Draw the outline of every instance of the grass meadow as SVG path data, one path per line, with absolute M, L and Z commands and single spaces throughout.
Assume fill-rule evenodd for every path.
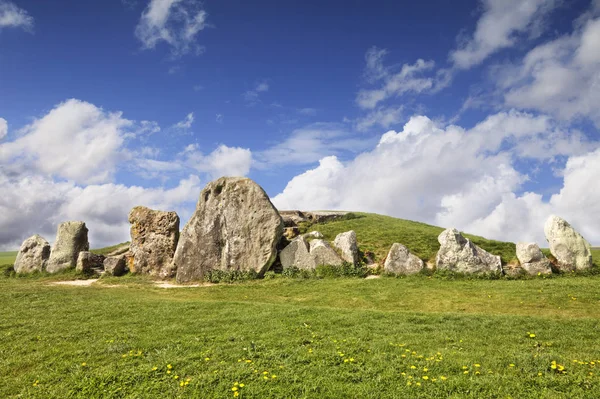
M 518 279 L 482 279 L 444 274 L 376 278 L 294 278 L 271 275 L 262 280 L 169 289 L 159 288 L 145 276 L 104 277 L 88 287 L 56 285 L 59 281 L 86 278 L 71 271 L 55 275 L 16 276 L 0 272 L 0 398 L 561 398 L 597 398 L 600 387 L 600 275 L 567 275 Z M 425 259 L 432 258 L 434 227 L 401 220 L 394 229 L 395 222 L 368 215 L 360 218 L 315 226 L 329 238 L 351 226 L 356 230 L 361 247 L 382 256 L 396 239 Z M 509 259 L 511 244 L 480 240 L 491 249 Z M 410 225 L 428 234 L 410 234 Z

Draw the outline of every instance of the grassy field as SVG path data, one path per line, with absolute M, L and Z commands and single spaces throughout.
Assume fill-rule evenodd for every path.
M 53 279 L 73 278 L 73 273 L 54 277 L 0 278 L 0 335 L 0 397 L 57 398 L 388 398 L 450 397 L 459 398 L 597 398 L 600 387 L 600 278 L 596 276 L 522 280 L 445 280 L 435 277 L 383 278 L 371 280 L 351 278 L 301 280 L 281 278 L 195 288 L 159 289 L 142 277 L 106 278 L 89 287 L 51 286 Z
M 17 251 L 11 251 L 7 252 L 0 252 L 0 265 L 9 264 L 13 264 L 15 259 L 17 255 Z

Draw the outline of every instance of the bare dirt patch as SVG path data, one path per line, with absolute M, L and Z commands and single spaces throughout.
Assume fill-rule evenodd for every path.
M 89 286 L 98 281 L 98 279 L 90 279 L 86 280 L 79 280 L 61 281 L 49 283 L 52 285 L 60 285 L 81 286 Z
M 167 282 L 161 282 L 157 281 L 156 283 L 155 281 L 155 286 L 159 288 L 163 288 L 167 289 L 172 288 L 187 288 L 206 287 L 216 285 L 214 284 L 209 283 L 197 284 L 184 284 L 186 285 L 179 284 L 175 284 Z

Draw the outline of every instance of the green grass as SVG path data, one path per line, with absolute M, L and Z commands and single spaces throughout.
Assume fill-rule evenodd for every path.
M 16 258 L 17 254 L 18 251 L 10 251 L 6 252 L 0 252 L 0 265 L 11 264 L 13 264 Z
M 308 228 L 309 231 L 314 230 L 321 232 L 327 240 L 333 240 L 337 234 L 353 229 L 357 235 L 359 247 L 363 252 L 370 251 L 374 253 L 377 260 L 383 260 L 386 256 L 393 243 L 397 242 L 403 244 L 413 253 L 425 261 L 434 261 L 439 245 L 437 238 L 444 229 L 418 222 L 410 221 L 381 215 L 364 213 L 355 213 L 358 217 L 353 219 L 313 225 Z M 473 242 L 493 254 L 501 256 L 503 263 L 507 263 L 516 258 L 516 249 L 514 243 L 503 242 L 488 240 L 482 237 L 466 234 Z
M 94 287 L 49 286 L 54 277 L 41 276 L 24 278 L 0 278 L 0 397 L 55 398 L 233 398 L 236 381 L 242 398 L 509 398 L 594 398 L 598 397 L 600 357 L 600 276 L 521 280 L 445 280 L 420 276 L 371 280 L 353 278 L 299 280 L 279 278 L 226 285 L 165 290 L 153 287 L 149 279 L 140 277 L 108 278 Z M 553 360 L 566 368 L 563 374 L 551 368 Z

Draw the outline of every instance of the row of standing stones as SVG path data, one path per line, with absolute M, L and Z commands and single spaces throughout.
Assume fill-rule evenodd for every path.
M 346 262 L 358 266 L 360 261 L 356 235 L 353 230 L 339 234 L 331 245 L 317 231 L 302 235 L 297 235 L 297 222 L 306 220 L 319 222 L 327 218 L 336 219 L 344 213 L 304 213 L 297 211 L 277 211 L 260 185 L 247 178 L 223 177 L 208 184 L 201 192 L 194 214 L 180 233 L 179 228 L 180 221 L 176 212 L 164 212 L 142 207 L 134 207 L 129 215 L 131 244 L 105 256 L 89 252 L 88 231 L 84 222 L 69 221 L 59 224 L 55 242 L 51 249 L 47 241 L 36 234 L 23 242 L 13 267 L 18 274 L 45 271 L 52 273 L 71 268 L 86 272 L 95 271 L 118 276 L 127 272 L 147 274 L 160 278 L 175 278 L 180 283 L 201 280 L 212 271 L 252 271 L 261 275 L 273 267 L 313 270 L 319 265 L 339 266 Z M 543 229 L 556 262 L 549 262 L 536 243 L 517 243 L 518 265 L 502 265 L 500 257 L 489 253 L 474 244 L 453 228 L 443 231 L 438 238 L 440 246 L 434 265 L 427 265 L 400 243 L 393 244 L 383 264 L 384 272 L 399 274 L 415 274 L 427 267 L 463 273 L 545 274 L 592 268 L 591 247 L 587 241 L 564 220 L 556 216 L 550 216 Z

